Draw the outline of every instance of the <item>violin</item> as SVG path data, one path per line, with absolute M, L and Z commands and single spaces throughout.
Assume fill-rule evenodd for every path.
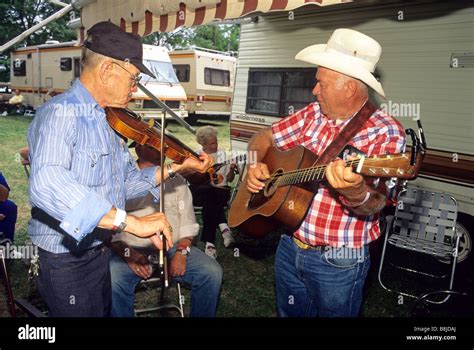
M 141 145 L 147 145 L 159 152 L 161 149 L 161 131 L 153 124 L 151 125 L 141 120 L 139 116 L 127 109 L 109 107 L 105 108 L 107 122 L 119 134 L 136 142 Z M 175 137 L 165 133 L 164 138 L 164 155 L 180 165 L 188 158 L 193 158 L 200 161 L 199 155 Z M 196 171 L 190 171 L 182 175 L 192 184 L 199 185 L 206 181 L 213 172 L 212 167 L 205 173 L 200 173 Z

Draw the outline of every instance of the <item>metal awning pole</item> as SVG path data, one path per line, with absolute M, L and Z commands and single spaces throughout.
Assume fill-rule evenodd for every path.
M 52 21 L 62 17 L 63 16 L 74 8 L 72 4 L 70 4 L 60 10 L 39 23 L 35 25 L 0 47 L 0 54 L 4 51 L 17 43 L 23 40 L 31 34 L 46 25 Z

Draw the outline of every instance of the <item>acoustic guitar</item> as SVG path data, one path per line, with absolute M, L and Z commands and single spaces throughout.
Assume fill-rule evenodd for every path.
M 262 237 L 277 228 L 284 226 L 294 231 L 300 226 L 308 211 L 321 181 L 324 180 L 326 165 L 314 166 L 318 157 L 312 152 L 302 146 L 286 151 L 280 151 L 274 147 L 269 148 L 262 162 L 266 164 L 271 175 L 260 192 L 252 194 L 247 188 L 247 172 L 231 205 L 228 221 L 230 227 L 236 228 L 253 237 Z M 353 167 L 353 171 L 367 177 L 397 178 L 410 180 L 416 178 L 425 152 L 417 152 L 416 148 L 412 148 L 412 152 L 389 155 L 366 157 L 346 162 L 347 166 Z M 253 165 L 248 163 L 247 167 Z

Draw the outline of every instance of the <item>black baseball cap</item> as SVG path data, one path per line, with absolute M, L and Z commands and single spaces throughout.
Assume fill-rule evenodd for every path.
M 128 33 L 124 31 L 118 26 L 108 21 L 105 21 L 94 24 L 87 32 L 88 37 L 86 39 L 83 45 L 90 50 L 99 54 L 123 61 L 129 62 L 139 69 L 142 72 L 156 79 L 155 75 L 143 64 L 143 48 L 141 39 L 139 35 L 132 33 Z

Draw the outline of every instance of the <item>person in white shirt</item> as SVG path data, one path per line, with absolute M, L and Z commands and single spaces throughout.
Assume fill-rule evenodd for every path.
M 215 245 L 216 233 L 218 227 L 223 237 L 223 242 L 225 247 L 229 247 L 234 241 L 231 231 L 227 224 L 224 209 L 230 198 L 230 188 L 228 184 L 233 181 L 237 167 L 234 163 L 222 167 L 215 173 L 215 177 L 207 184 L 197 186 L 191 185 L 190 187 L 193 194 L 194 204 L 197 206 L 202 206 L 202 213 L 203 225 L 201 239 L 205 244 L 205 251 L 207 255 L 216 258 L 217 254 Z M 198 152 L 202 151 L 213 157 L 214 164 L 221 163 L 226 161 L 226 153 L 218 149 L 217 130 L 211 126 L 205 126 L 198 129 L 196 133 L 196 140 L 203 147 Z
M 191 317 L 215 317 L 222 279 L 222 269 L 218 262 L 192 246 L 193 239 L 199 233 L 199 226 L 196 222 L 192 201 L 192 196 L 185 179 L 177 174 L 164 182 L 164 204 L 165 214 L 172 228 L 173 246 L 168 252 L 169 266 L 169 276 L 177 281 L 186 283 L 191 286 Z M 122 232 L 113 236 L 111 246 L 113 253 L 110 264 L 112 287 L 112 298 L 111 317 L 134 317 L 134 294 L 136 286 L 141 280 L 150 278 L 152 274 L 152 269 L 147 258 L 149 254 L 157 254 L 157 250 L 148 238 L 141 238 Z M 126 200 L 126 210 L 137 217 L 148 215 L 159 210 L 159 205 L 152 194 L 148 192 L 147 196 Z M 136 151 L 138 158 L 137 164 L 140 169 L 160 165 L 160 154 L 147 146 L 136 145 Z

